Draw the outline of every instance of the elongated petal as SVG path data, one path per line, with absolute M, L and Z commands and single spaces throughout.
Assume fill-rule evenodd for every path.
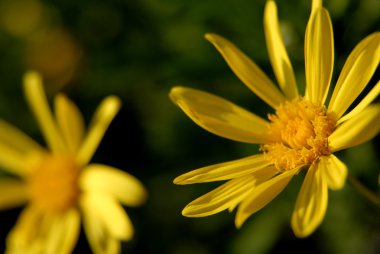
M 29 205 L 21 214 L 19 220 L 8 236 L 7 241 L 7 249 L 6 253 L 53 253 L 62 254 L 71 253 L 76 243 L 80 228 L 80 218 L 79 213 L 75 209 L 62 213 L 47 213 Z
M 67 215 L 65 220 L 65 224 L 66 232 L 63 233 L 62 240 L 61 249 L 60 253 L 63 254 L 67 253 L 71 253 L 76 243 L 79 236 L 80 230 L 80 222 L 81 222 L 79 213 L 76 209 L 72 209 Z
M 292 100 L 299 96 L 295 78 L 293 69 L 284 45 L 283 39 L 280 31 L 278 18 L 277 13 L 277 7 L 274 1 L 271 0 L 266 3 L 264 19 L 264 26 L 266 42 L 271 64 L 281 89 L 287 98 L 287 99 Z
M 312 0 L 312 11 L 314 11 L 321 7 L 322 7 L 322 0 Z
M 291 224 L 292 228 L 294 232 L 297 237 L 306 237 L 312 233 L 319 226 L 323 220 L 327 208 L 328 198 L 328 190 L 327 181 L 323 178 L 323 174 L 320 168 L 320 164 L 314 163 L 309 169 L 307 173 L 298 195 L 294 211 L 292 215 Z
M 346 165 L 335 156 L 332 154 L 328 156 L 326 156 L 320 157 L 319 161 L 319 165 L 320 169 L 322 172 L 322 177 L 326 179 L 328 187 L 333 190 L 338 190 L 342 188 L 344 186 L 347 176 L 348 173 Z
M 16 150 L 21 154 L 25 154 L 26 155 L 30 153 L 31 152 L 38 151 L 42 151 L 43 149 L 41 146 L 28 136 L 20 130 L 14 126 L 0 119 L 0 143 L 4 145 L 6 145 Z
M 65 151 L 65 147 L 62 138 L 55 121 L 50 110 L 44 90 L 42 83 L 41 77 L 35 72 L 27 72 L 24 77 L 24 88 L 25 94 L 27 101 L 37 120 L 39 124 L 47 143 L 54 153 L 59 152 Z
M 331 149 L 333 152 L 337 151 L 358 145 L 365 142 L 369 140 L 379 133 L 380 129 L 380 104 L 372 104 L 367 107 L 358 114 L 342 124 L 333 132 L 329 138 L 329 142 Z
M 235 225 L 239 228 L 250 216 L 256 212 L 261 209 L 271 201 L 282 191 L 292 178 L 298 171 L 298 170 L 292 170 L 286 171 L 254 187 L 251 192 L 246 199 L 242 201 L 242 202 L 238 208 L 235 220 Z
M 217 96 L 201 91 L 193 89 L 181 87 L 174 87 L 170 93 L 170 98 L 196 123 L 203 128 L 217 135 L 240 142 L 257 143 L 264 143 L 268 141 L 267 135 L 268 129 L 268 122 L 232 103 Z
M 77 158 L 78 163 L 84 165 L 88 163 L 92 157 L 111 122 L 116 115 L 120 108 L 121 102 L 119 98 L 115 96 L 109 96 L 103 100 L 97 109 L 90 124 L 88 133 L 84 140 L 82 145 L 79 150 Z
M 31 250 L 36 250 L 36 248 L 40 243 L 35 242 L 38 229 L 36 222 L 41 218 L 40 213 L 34 207 L 28 206 L 22 211 L 16 224 L 10 232 L 7 237 L 6 242 L 6 247 L 7 253 L 31 253 Z
M 58 94 L 55 98 L 55 110 L 57 121 L 68 149 L 71 154 L 75 154 L 78 150 L 83 140 L 85 126 L 84 128 L 84 121 L 82 116 L 80 112 L 74 103 L 68 99 L 64 94 Z
M 100 220 L 97 212 L 92 205 L 92 202 L 84 195 L 80 201 L 81 207 L 83 211 L 83 218 L 84 228 L 89 243 L 94 254 L 111 254 L 120 253 L 120 244 L 119 240 L 109 234 L 109 233 L 104 226 L 102 221 Z
M 198 198 L 187 205 L 182 212 L 183 216 L 194 217 L 199 217 L 208 216 L 217 213 L 226 209 L 232 209 L 234 208 L 251 193 L 253 188 L 257 185 L 271 178 L 278 173 L 277 169 L 274 167 L 269 167 L 256 171 L 251 174 L 231 180 L 212 191 Z
M 249 194 L 251 189 L 254 185 L 254 178 L 251 176 L 245 176 L 247 177 L 242 177 L 231 180 L 210 192 L 196 199 L 190 203 L 183 209 L 182 214 L 188 217 L 202 217 L 211 215 L 222 211 L 238 203 L 242 200 Z
M 337 123 L 340 124 L 355 116 L 361 112 L 363 110 L 371 103 L 372 103 L 375 98 L 380 94 L 380 81 L 378 81 L 376 85 L 371 90 L 360 102 L 355 108 L 341 118 L 339 119 Z
M 17 175 L 22 176 L 26 173 L 27 169 L 27 163 L 25 163 L 25 156 L 18 151 L 8 146 L 1 143 L 0 144 L 0 166 L 2 167 L 9 172 Z
M 0 178 L 0 210 L 17 207 L 23 204 L 27 201 L 28 197 L 28 196 L 25 184 L 19 180 L 14 179 Z
M 44 212 L 33 206 L 29 205 L 28 207 L 23 210 L 15 226 L 9 234 L 7 238 L 7 249 L 6 253 L 50 253 L 47 250 L 48 242 L 47 244 L 48 237 L 55 234 L 54 230 L 57 228 L 54 225 L 54 221 L 58 220 L 59 215 Z
M 363 90 L 369 82 L 379 63 L 380 59 L 380 32 L 376 32 L 368 36 L 357 45 L 351 53 L 343 67 L 332 96 L 327 110 L 336 113 L 337 119 L 344 114 L 347 109 Z
M 86 191 L 93 191 L 104 192 L 115 197 L 121 202 L 126 205 L 131 206 L 137 206 L 142 204 L 146 200 L 147 196 L 147 192 L 144 187 L 138 179 L 129 174 L 115 168 L 108 166 L 97 164 L 91 164 L 81 173 L 80 184 L 81 188 Z
M 242 52 L 233 44 L 227 40 L 220 36 L 215 34 L 206 34 L 205 36 L 207 40 L 211 42 L 221 54 L 231 69 L 246 86 L 265 102 L 273 108 L 275 108 L 281 104 L 285 99 L 281 92 L 277 88 L 260 68 L 248 57 Z
M 305 60 L 306 82 L 307 83 L 306 90 L 306 97 L 313 102 L 323 105 L 327 96 L 330 84 L 333 69 L 334 57 L 334 47 L 332 26 L 329 14 L 324 8 L 318 8 L 311 14 L 305 35 Z
M 79 213 L 76 209 L 72 209 L 62 214 L 55 215 L 52 220 L 50 231 L 46 236 L 45 243 L 45 253 L 67 254 L 72 252 L 77 241 L 79 235 L 80 229 L 80 217 Z
M 103 231 L 110 235 L 110 237 L 120 240 L 128 240 L 132 238 L 133 234 L 133 227 L 129 218 L 123 208 L 118 204 L 117 200 L 112 198 L 112 196 L 99 192 L 92 191 L 94 192 L 88 192 L 84 194 L 81 203 L 86 216 L 91 216 L 87 213 L 93 213 L 101 223 L 101 226 L 104 227 Z M 102 239 L 98 239 L 98 240 L 102 241 Z
M 256 171 L 269 166 L 272 163 L 266 160 L 263 154 L 251 156 L 245 158 L 213 165 L 194 170 L 184 174 L 174 179 L 174 184 L 187 184 L 216 181 L 227 180 L 240 177 L 246 175 L 250 174 Z

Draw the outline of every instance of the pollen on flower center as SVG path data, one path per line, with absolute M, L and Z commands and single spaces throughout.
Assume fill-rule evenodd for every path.
M 297 99 L 294 101 L 285 103 L 276 110 L 276 114 L 267 116 L 271 122 L 269 135 L 271 142 L 267 144 L 262 145 L 261 149 L 270 161 L 281 171 L 293 169 L 302 166 L 311 164 L 320 156 L 329 155 L 330 151 L 328 142 L 328 138 L 333 131 L 335 127 L 336 122 L 327 112 L 323 106 L 316 105 L 311 102 L 304 99 Z
M 27 184 L 31 203 L 38 206 L 46 211 L 57 212 L 62 212 L 76 205 L 80 192 L 78 184 L 80 169 L 73 160 L 66 157 L 61 157 L 49 155 L 44 157 L 40 162 L 33 167 L 30 174 L 27 178 Z

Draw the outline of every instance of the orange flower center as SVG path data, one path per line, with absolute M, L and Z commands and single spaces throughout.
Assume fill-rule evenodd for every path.
M 282 171 L 289 170 L 311 164 L 320 156 L 329 155 L 330 151 L 328 142 L 328 138 L 335 128 L 336 122 L 327 112 L 325 108 L 304 99 L 296 99 L 295 101 L 287 102 L 276 110 L 276 114 L 267 116 L 271 122 L 269 135 L 272 142 L 262 145 L 261 149 L 270 161 L 272 161 L 276 168 Z
M 78 184 L 78 180 L 80 172 L 80 169 L 73 160 L 63 157 L 49 155 L 44 157 L 41 161 L 32 168 L 31 173 L 27 178 L 27 184 L 31 203 L 36 205 L 45 211 L 56 212 L 62 212 L 72 207 L 76 206 L 80 192 Z

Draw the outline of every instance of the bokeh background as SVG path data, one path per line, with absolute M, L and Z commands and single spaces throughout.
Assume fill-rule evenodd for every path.
M 88 121 L 99 102 L 107 95 L 116 94 L 123 100 L 123 107 L 110 127 L 93 160 L 120 168 L 139 178 L 149 191 L 149 199 L 142 208 L 126 208 L 136 229 L 134 241 L 123 243 L 123 253 L 209 254 L 214 253 L 239 254 L 292 253 L 367 254 L 380 253 L 380 209 L 369 202 L 348 184 L 340 191 L 329 193 L 329 206 L 323 224 L 313 235 L 305 239 L 296 239 L 290 228 L 290 217 L 303 176 L 296 176 L 283 193 L 266 207 L 250 218 L 239 231 L 234 226 L 234 213 L 223 212 L 213 216 L 196 219 L 182 217 L 181 210 L 188 202 L 216 187 L 219 183 L 177 186 L 172 183 L 175 177 L 192 169 L 247 156 L 258 152 L 258 146 L 239 143 L 221 138 L 202 130 L 187 118 L 167 97 L 172 86 L 183 85 L 215 93 L 249 109 L 264 117 L 269 108 L 254 95 L 234 76 L 218 53 L 202 36 L 207 32 L 215 32 L 233 41 L 273 78 L 265 45 L 262 19 L 265 0 L 250 1 L 246 0 L 197 0 L 193 1 L 179 0 L 0 0 L 0 117 L 17 126 L 42 143 L 43 139 L 23 97 L 21 86 L 22 74 L 29 69 L 39 70 L 44 77 L 49 98 L 59 91 L 67 93 L 78 105 Z M 361 39 L 380 28 L 380 0 L 329 0 L 324 2 L 331 14 L 335 35 L 335 68 L 333 76 L 334 82 L 348 54 Z M 300 91 L 304 90 L 303 42 L 305 29 L 310 10 L 310 1 L 300 0 L 286 1 L 278 0 L 279 14 L 288 52 L 296 72 Z M 349 166 L 350 173 L 379 195 L 378 176 L 380 169 L 380 136 L 371 141 L 337 155 Z M 4 252 L 4 239 L 17 219 L 20 208 L 0 212 L 0 252 Z M 83 233 L 74 253 L 91 253 Z M 378 70 L 369 86 L 373 86 L 379 75 Z

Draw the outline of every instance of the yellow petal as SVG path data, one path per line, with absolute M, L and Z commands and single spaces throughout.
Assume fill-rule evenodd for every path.
M 25 175 L 27 168 L 28 164 L 25 161 L 25 156 L 18 151 L 15 150 L 8 146 L 1 143 L 0 144 L 0 166 L 11 173 L 14 174 L 21 176 Z
M 238 208 L 235 220 L 236 227 L 240 228 L 243 223 L 254 213 L 261 209 L 271 201 L 282 191 L 292 178 L 298 171 L 298 169 L 286 171 L 254 187 L 246 199 L 242 201 L 242 202 Z
M 312 12 L 316 10 L 321 7 L 322 7 L 322 0 L 312 0 Z
M 377 83 L 371 90 L 360 102 L 357 106 L 348 113 L 341 118 L 337 121 L 337 124 L 340 124 L 357 115 L 371 103 L 372 103 L 375 98 L 380 94 L 380 81 L 377 82 Z
M 53 217 L 45 215 L 40 210 L 33 206 L 30 205 L 22 211 L 16 224 L 7 237 L 6 245 L 7 249 L 6 253 L 46 253 L 46 244 L 45 237 L 50 233 L 52 220 Z
M 307 30 L 305 34 L 305 55 L 306 87 L 306 98 L 317 104 L 323 105 L 327 96 L 330 84 L 333 69 L 334 57 L 334 47 L 332 26 L 329 14 L 324 8 L 319 8 L 312 12 L 307 26 Z
M 233 44 L 227 40 L 222 37 L 215 34 L 206 34 L 205 36 L 207 40 L 211 42 L 221 54 L 231 69 L 246 86 L 265 102 L 273 108 L 275 108 L 281 104 L 285 99 L 281 92 L 278 89 L 260 68 L 248 57 L 242 52 Z
M 238 203 L 246 197 L 250 193 L 251 189 L 254 185 L 254 178 L 251 176 L 246 176 L 231 180 L 206 194 L 196 199 L 190 203 L 183 209 L 182 214 L 188 217 L 202 217 L 212 215 L 222 211 Z
M 380 104 L 372 104 L 367 107 L 358 114 L 337 127 L 337 129 L 333 132 L 329 138 L 329 143 L 332 152 L 338 151 L 344 149 L 358 145 L 365 142 L 369 140 L 378 134 L 380 130 Z
M 89 243 L 94 254 L 111 254 L 120 253 L 120 244 L 119 240 L 112 236 L 110 234 L 104 226 L 104 223 L 99 219 L 99 215 L 92 204 L 87 195 L 83 195 L 80 201 L 81 209 L 82 207 L 84 228 Z
M 64 213 L 56 215 L 54 215 L 50 226 L 50 231 L 45 237 L 45 243 L 46 247 L 45 249 L 45 253 L 49 253 L 62 254 L 72 253 L 73 250 L 78 238 L 80 230 L 80 217 L 79 213 L 76 209 L 72 209 Z
M 55 121 L 50 110 L 44 90 L 41 78 L 38 73 L 34 72 L 27 72 L 24 77 L 24 88 L 25 94 L 27 101 L 37 120 L 39 124 L 46 141 L 53 152 L 61 152 L 65 151 L 65 147 L 62 138 Z
M 107 96 L 101 103 L 98 107 L 89 126 L 89 130 L 79 150 L 77 158 L 78 163 L 84 165 L 88 163 L 92 157 L 111 122 L 116 115 L 120 108 L 121 102 L 119 98 L 115 96 Z
M 216 181 L 227 180 L 240 177 L 246 175 L 250 174 L 256 171 L 269 166 L 272 162 L 267 161 L 262 153 L 258 155 L 250 156 L 245 158 L 213 165 L 194 170 L 184 174 L 174 179 L 174 184 L 187 184 Z
M 328 187 L 333 190 L 337 190 L 342 189 L 344 185 L 347 177 L 347 169 L 346 165 L 335 156 L 332 154 L 328 156 L 326 156 L 320 157 L 319 161 L 319 165 L 320 169 L 322 172 L 322 177 L 326 179 Z
M 14 126 L 0 119 L 0 142 L 4 145 L 11 147 L 16 150 L 22 154 L 28 154 L 33 151 L 42 151 L 43 149 L 41 146 L 28 136 L 20 130 Z
M 71 154 L 75 154 L 78 150 L 83 140 L 84 130 L 85 129 L 84 125 L 84 121 L 82 116 L 76 105 L 63 94 L 58 94 L 55 98 L 55 111 L 57 122 L 59 126 L 68 149 Z
M 66 215 L 65 225 L 66 231 L 62 240 L 61 250 L 61 254 L 70 253 L 71 253 L 78 239 L 80 231 L 80 215 L 78 211 L 79 210 L 73 209 Z
M 278 173 L 277 169 L 274 167 L 270 167 L 266 168 L 263 168 L 248 175 L 233 179 L 224 184 L 212 191 L 204 195 L 193 201 L 186 206 L 182 212 L 183 216 L 194 217 L 199 217 L 208 216 L 217 213 L 226 209 L 233 209 L 252 192 L 252 189 L 257 185 L 271 178 Z
M 174 87 L 170 93 L 170 98 L 196 123 L 203 128 L 217 135 L 240 142 L 257 143 L 266 143 L 268 140 L 267 136 L 268 128 L 268 122 L 257 116 L 232 103 L 217 96 L 201 91 L 193 89 L 181 87 Z
M 316 228 L 320 225 L 323 220 L 327 208 L 328 198 L 328 190 L 327 181 L 323 178 L 323 174 L 318 163 L 314 163 L 309 169 L 307 173 L 298 195 L 294 211 L 292 215 L 291 224 L 292 228 L 294 232 L 297 237 L 306 237 L 315 231 Z
M 104 192 L 118 199 L 119 201 L 128 206 L 136 206 L 140 205 L 145 202 L 147 196 L 147 192 L 144 187 L 138 179 L 127 173 L 112 167 L 98 164 L 90 164 L 82 173 L 80 179 L 80 185 L 83 190 L 88 191 L 95 191 Z
M 337 119 L 344 114 L 347 109 L 363 90 L 369 82 L 379 63 L 380 59 L 380 32 L 376 32 L 368 36 L 357 45 L 351 53 L 343 67 L 332 96 L 327 110 L 336 113 Z
M 266 42 L 271 64 L 281 89 L 287 98 L 287 99 L 292 100 L 299 96 L 295 78 L 293 69 L 284 45 L 279 26 L 278 18 L 277 13 L 277 7 L 274 1 L 272 0 L 266 2 L 264 20 L 264 26 Z
M 1 210 L 5 209 L 12 208 L 19 206 L 23 204 L 27 201 L 28 196 L 25 184 L 19 180 L 6 178 L 0 178 L 0 208 Z
M 85 211 L 85 217 L 89 213 L 93 213 L 101 223 L 101 225 L 108 234 L 112 237 L 116 239 L 123 240 L 130 240 L 133 235 L 133 227 L 130 220 L 128 216 L 116 199 L 112 198 L 112 196 L 99 192 L 94 191 L 90 192 L 89 191 L 82 195 L 82 206 Z

